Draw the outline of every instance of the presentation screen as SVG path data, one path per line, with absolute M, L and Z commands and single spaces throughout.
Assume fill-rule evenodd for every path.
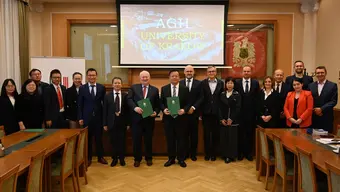
M 119 4 L 120 14 L 120 65 L 164 65 L 168 66 L 175 65 L 224 65 L 224 45 L 225 5 L 173 5 L 131 4 Z

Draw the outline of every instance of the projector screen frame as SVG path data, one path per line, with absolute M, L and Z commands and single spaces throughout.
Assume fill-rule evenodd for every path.
M 225 66 L 226 64 L 226 46 L 225 41 L 227 30 L 228 13 L 229 7 L 229 0 L 222 1 L 220 0 L 208 0 L 210 1 L 204 0 L 183 0 L 185 1 L 177 0 L 124 0 L 117 0 L 116 3 L 117 17 L 118 39 L 118 46 L 119 44 L 118 53 L 118 58 L 119 66 L 132 66 L 130 67 L 137 66 L 142 66 L 146 64 L 123 64 L 121 62 L 121 38 L 120 15 L 120 5 L 128 4 L 141 5 L 224 5 L 224 29 L 223 34 L 224 32 L 223 55 L 223 63 L 221 64 L 192 64 L 190 65 L 197 66 L 207 66 L 211 65 L 218 66 Z M 149 66 L 158 66 L 169 67 L 184 66 L 188 64 L 163 64 L 159 63 L 161 64 L 147 64 Z

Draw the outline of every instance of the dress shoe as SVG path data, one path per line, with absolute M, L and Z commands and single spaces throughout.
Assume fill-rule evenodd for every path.
M 119 161 L 121 166 L 125 166 L 126 164 L 125 160 L 124 159 L 120 159 Z
M 185 161 L 178 161 L 178 164 L 183 168 L 187 167 L 187 163 L 186 165 Z
M 227 164 L 231 162 L 231 159 L 229 158 L 225 158 L 225 163 Z
M 205 161 L 209 161 L 210 160 L 210 156 L 205 156 L 204 159 Z
M 168 167 L 172 165 L 173 164 L 175 164 L 175 160 L 171 159 L 173 160 L 168 160 L 164 165 L 164 167 Z
M 152 166 L 153 164 L 152 160 L 146 160 L 147 166 Z
M 239 157 L 238 155 L 238 160 L 241 161 L 242 161 L 244 157 L 245 156 L 241 155 Z
M 134 163 L 134 167 L 139 167 L 140 166 L 140 162 L 139 161 L 135 161 Z
M 245 158 L 249 161 L 253 161 L 253 157 L 250 155 L 249 155 Z
M 112 167 L 116 166 L 118 162 L 118 160 L 117 159 L 113 159 L 110 165 Z
M 191 160 L 193 161 L 197 161 L 197 157 L 195 156 L 191 156 Z
M 216 161 L 216 156 L 212 156 L 211 159 L 211 161 Z
M 102 157 L 100 158 L 98 158 L 98 162 L 102 164 L 108 164 L 108 162 Z

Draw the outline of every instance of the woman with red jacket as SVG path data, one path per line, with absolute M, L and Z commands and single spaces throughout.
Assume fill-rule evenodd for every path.
M 306 128 L 310 127 L 312 123 L 313 103 L 313 98 L 311 92 L 302 89 L 303 85 L 303 83 L 301 79 L 294 79 L 293 81 L 293 85 L 294 91 L 288 93 L 285 103 L 284 108 L 284 114 L 285 112 L 287 126 L 293 128 Z

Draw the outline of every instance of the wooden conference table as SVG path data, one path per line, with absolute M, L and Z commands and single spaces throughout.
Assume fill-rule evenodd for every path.
M 277 129 L 265 128 L 265 134 L 267 135 L 268 139 L 273 140 L 273 134 L 280 137 L 282 141 L 283 147 L 297 156 L 297 152 L 296 147 L 297 146 L 312 154 L 312 159 L 315 167 L 327 175 L 327 170 L 325 162 L 329 163 L 340 169 L 340 158 L 337 154 L 333 152 L 331 148 L 317 142 L 316 139 L 321 137 L 319 136 L 314 136 L 307 134 L 307 129 Z M 258 128 L 256 131 L 256 170 L 260 169 L 259 168 L 259 163 L 261 155 L 260 154 L 260 142 Z M 330 134 L 328 137 L 332 137 Z
M 10 150 L 5 156 L 0 158 L 0 176 L 7 172 L 14 167 L 19 164 L 19 176 L 29 170 L 28 169 L 30 164 L 31 157 L 46 149 L 45 159 L 44 176 L 44 185 L 45 191 L 51 191 L 51 155 L 63 147 L 67 139 L 75 135 L 79 135 L 81 129 L 61 129 L 57 130 L 47 130 L 48 134 L 41 138 L 34 138 L 40 135 L 45 132 L 37 131 L 39 132 L 27 132 L 21 131 L 2 138 L 2 142 L 6 149 Z

